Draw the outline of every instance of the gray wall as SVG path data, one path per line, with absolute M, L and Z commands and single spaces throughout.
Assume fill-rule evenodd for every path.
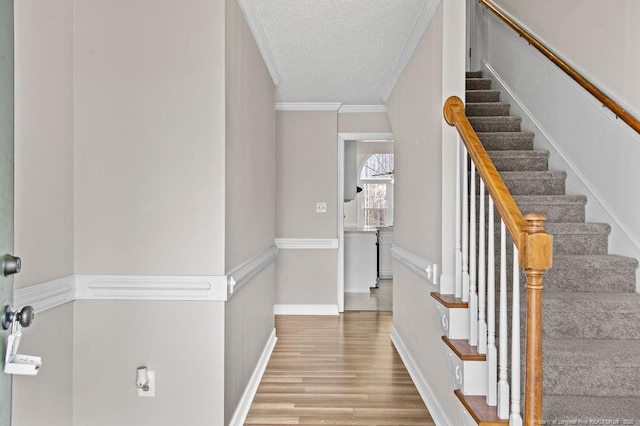
M 441 3 L 391 96 L 387 106 L 395 138 L 395 200 L 394 244 L 436 263 L 441 263 L 442 221 L 441 217 L 442 205 L 442 105 L 443 7 Z M 393 273 L 394 277 L 394 327 L 408 349 L 420 372 L 434 392 L 447 417 L 453 420 L 453 424 L 462 424 L 461 411 L 453 393 L 454 385 L 450 375 L 448 363 L 441 339 L 441 333 L 435 302 L 429 297 L 429 293 L 438 289 L 398 263 L 394 261 Z
M 224 275 L 225 177 L 225 7 L 224 2 L 164 0 L 125 1 L 84 0 L 74 3 L 74 125 L 75 147 L 75 272 L 81 274 L 167 274 Z
M 226 0 L 226 215 L 226 268 L 228 272 L 273 246 L 275 235 L 275 92 L 273 83 L 236 0 Z M 271 264 L 231 297 L 225 306 L 224 424 L 229 424 L 252 374 L 274 329 L 275 265 Z
M 390 132 L 391 128 L 387 114 L 384 112 L 377 112 L 373 113 L 338 113 L 338 132 Z
M 75 305 L 76 317 L 74 332 L 75 339 L 74 354 L 74 426 L 164 426 L 185 425 L 202 426 L 221 425 L 223 421 L 224 367 L 221 361 L 224 356 L 224 302 L 104 301 L 76 301 Z M 135 373 L 138 366 L 146 366 L 155 372 L 156 389 L 155 398 L 138 398 L 135 383 Z
M 333 111 L 278 111 L 276 115 L 276 162 L 276 238 L 308 238 L 337 239 L 337 113 Z M 280 250 L 277 260 L 276 304 L 337 304 L 337 250 L 292 250 Z M 320 214 L 315 212 L 317 200 L 327 202 L 327 212 Z
M 73 274 L 74 259 L 73 222 L 73 81 L 73 47 L 72 0 L 26 0 L 15 2 L 15 137 L 15 253 L 23 259 L 23 271 L 14 278 L 16 289 Z M 20 353 L 42 356 L 45 364 L 37 377 L 17 376 L 13 378 L 13 426 L 44 424 L 55 426 L 68 426 L 72 424 L 73 393 L 73 305 L 67 304 L 56 309 L 38 314 L 35 325 L 24 332 Z

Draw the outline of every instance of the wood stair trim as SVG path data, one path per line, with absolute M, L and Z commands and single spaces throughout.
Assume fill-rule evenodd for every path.
M 468 302 L 463 302 L 461 298 L 458 298 L 453 295 L 447 294 L 441 294 L 437 292 L 431 292 L 430 295 L 436 300 L 443 305 L 448 308 L 468 308 Z
M 459 390 L 455 390 L 454 393 L 463 405 L 467 411 L 479 426 L 503 426 L 509 423 L 508 419 L 498 419 L 496 407 L 488 406 L 486 403 L 486 396 L 471 396 L 465 395 Z
M 486 354 L 481 354 L 477 352 L 477 347 L 469 344 L 467 340 L 459 339 L 450 339 L 446 336 L 442 336 L 442 339 L 447 346 L 463 361 L 486 361 Z

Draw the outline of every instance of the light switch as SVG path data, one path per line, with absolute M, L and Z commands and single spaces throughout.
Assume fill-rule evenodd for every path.
M 316 213 L 326 213 L 327 211 L 327 203 L 325 202 L 316 202 Z

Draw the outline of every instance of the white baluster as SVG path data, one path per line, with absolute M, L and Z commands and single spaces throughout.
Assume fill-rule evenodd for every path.
M 489 197 L 489 208 L 488 233 L 487 282 L 487 355 L 486 359 L 487 363 L 487 396 L 486 400 L 488 405 L 493 406 L 497 405 L 497 349 L 495 343 L 495 270 L 496 265 L 495 258 L 495 231 L 494 208 L 493 198 Z
M 477 218 L 476 203 L 476 173 L 475 164 L 471 160 L 470 183 L 470 216 L 469 247 L 470 251 L 469 258 L 469 285 L 470 289 L 469 304 L 470 335 L 469 342 L 471 346 L 478 346 L 478 305 L 477 282 L 477 249 L 476 245 L 477 239 L 477 233 L 476 222 Z
M 508 366 L 508 338 L 507 334 L 508 330 L 507 317 L 507 276 L 506 253 L 506 230 L 504 221 L 500 220 L 500 282 L 499 325 L 499 369 L 498 392 L 498 404 L 497 409 L 499 418 L 504 419 L 509 418 L 509 399 Z
M 486 310 L 486 264 L 485 257 L 486 253 L 485 248 L 486 235 L 485 210 L 485 187 L 484 182 L 480 178 L 479 192 L 480 196 L 479 211 L 479 228 L 478 259 L 478 352 L 481 354 L 486 354 L 487 348 L 487 333 Z
M 512 308 L 512 328 L 511 363 L 512 367 L 511 378 L 511 411 L 509 421 L 509 426 L 522 426 L 520 385 L 521 381 L 520 370 L 521 355 L 520 350 L 520 279 L 520 274 L 518 250 L 514 243 L 513 267 Z
M 462 201 L 462 302 L 469 302 L 469 219 L 469 209 L 468 170 L 468 156 L 466 148 L 463 145 L 462 160 L 462 195 L 463 193 Z
M 454 294 L 456 298 L 461 298 L 462 294 L 462 260 L 461 237 L 461 224 L 462 220 L 461 211 L 461 199 L 462 195 L 461 186 L 461 160 L 460 151 L 461 143 L 460 138 L 458 135 L 456 147 L 456 158 L 455 203 L 455 271 Z

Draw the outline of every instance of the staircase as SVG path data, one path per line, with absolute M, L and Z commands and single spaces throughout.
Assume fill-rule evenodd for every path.
M 565 194 L 566 172 L 548 170 L 549 152 L 534 149 L 534 133 L 521 130 L 521 118 L 509 115 L 509 103 L 500 102 L 500 92 L 491 88 L 491 80 L 483 78 L 480 72 L 467 73 L 466 92 L 466 114 L 523 214 L 540 211 L 548 217 L 545 226 L 547 232 L 553 235 L 553 267 L 544 276 L 543 320 L 543 404 L 545 424 L 640 424 L 640 294 L 635 293 L 635 272 L 639 263 L 634 259 L 608 253 L 609 224 L 585 222 L 586 196 Z M 464 319 L 467 304 L 450 296 L 434 293 L 433 297 L 438 300 L 443 322 L 444 339 L 452 361 L 452 369 L 460 389 L 456 393 L 470 419 L 479 424 L 505 424 L 509 421 L 498 419 L 493 408 L 487 406 L 482 396 L 482 376 L 474 380 L 475 370 L 484 370 L 485 357 L 468 345 Z

